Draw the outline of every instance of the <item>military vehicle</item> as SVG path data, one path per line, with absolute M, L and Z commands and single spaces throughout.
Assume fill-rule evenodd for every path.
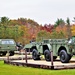
M 17 50 L 15 41 L 12 39 L 0 39 L 0 56 L 5 56 L 7 53 L 8 51 L 10 56 L 14 55 L 14 51 Z
M 40 60 L 40 56 L 43 54 L 45 58 L 46 61 L 50 61 L 51 59 L 51 50 L 53 53 L 53 59 L 54 61 L 57 57 L 58 55 L 59 57 L 61 62 L 64 63 L 68 63 L 72 56 L 75 55 L 75 37 L 73 37 L 69 39 L 45 39 L 41 42 L 33 42 L 26 45 L 25 45 L 24 49 L 31 49 L 32 51 L 32 58 L 35 60 Z

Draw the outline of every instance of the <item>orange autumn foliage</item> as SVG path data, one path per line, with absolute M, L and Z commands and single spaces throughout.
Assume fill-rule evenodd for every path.
M 66 25 L 62 26 L 58 25 L 60 26 L 56 27 L 56 32 L 59 32 L 57 33 L 62 32 L 63 32 L 66 38 L 67 36 L 67 26 Z
M 72 36 L 75 36 L 75 25 L 74 23 L 71 27 L 71 30 Z

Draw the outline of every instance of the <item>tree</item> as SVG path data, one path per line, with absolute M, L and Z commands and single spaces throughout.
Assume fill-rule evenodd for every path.
M 67 34 L 68 38 L 71 38 L 72 34 L 71 33 L 70 23 L 70 19 L 68 17 L 66 21 L 67 23 Z
M 0 20 L 0 25 L 7 26 L 8 25 L 10 20 L 9 19 L 8 17 L 1 17 Z
M 60 25 L 61 25 L 62 28 L 64 24 L 65 26 L 65 22 L 61 17 L 59 20 L 58 18 L 54 25 L 56 27 Z
M 60 25 L 60 20 L 58 18 L 54 25 L 56 27 Z
M 74 19 L 73 21 L 75 24 L 75 17 L 72 19 Z
M 70 19 L 68 17 L 66 21 L 67 25 L 70 25 Z
M 50 39 L 50 33 L 44 30 L 42 30 L 38 32 L 37 37 L 37 41 L 39 41 L 45 39 Z
M 50 35 L 50 38 L 53 39 L 62 39 L 66 36 L 65 35 L 62 31 L 58 32 L 57 31 L 53 31 Z
M 9 22 L 10 21 L 8 17 L 2 17 L 0 18 L 0 28 L 3 28 L 0 30 L 1 31 L 1 33 L 3 36 L 0 36 L 1 37 L 5 38 L 6 35 L 7 35 L 7 31 L 6 31 L 7 30 L 7 27 L 9 25 Z M 2 33 L 3 32 L 3 33 Z
M 75 36 L 75 24 L 71 26 L 71 32 L 72 36 Z

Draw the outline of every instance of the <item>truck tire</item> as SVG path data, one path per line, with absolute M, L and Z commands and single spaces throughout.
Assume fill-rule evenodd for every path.
M 8 51 L 1 51 L 0 54 L 0 56 L 5 56 L 7 52 Z
M 69 61 L 72 57 L 72 55 L 69 55 Z
M 32 54 L 32 58 L 35 60 L 40 60 L 40 55 L 38 55 L 38 51 L 35 49 L 33 49 Z
M 59 54 L 60 57 L 60 61 L 63 63 L 68 63 L 70 59 L 70 57 L 65 50 L 61 50 Z
M 51 61 L 51 54 L 49 50 L 45 50 L 44 52 L 44 56 L 46 61 Z
M 0 56 L 3 56 L 3 52 L 0 52 Z
M 3 54 L 3 56 L 5 56 L 7 52 L 8 51 L 4 51 Z
M 14 51 L 10 51 L 9 54 L 9 56 L 13 56 L 14 55 Z

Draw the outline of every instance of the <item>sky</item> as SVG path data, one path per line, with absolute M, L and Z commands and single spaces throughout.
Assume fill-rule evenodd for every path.
M 58 17 L 59 19 L 61 18 L 66 21 L 67 17 L 69 18 L 72 23 L 73 21 L 74 16 L 75 18 L 75 0 L 0 0 L 0 17 L 6 16 L 7 17 L 10 19 L 26 18 L 28 19 L 29 18 L 35 21 L 40 24 L 44 25 L 45 24 L 53 24 L 57 21 Z

